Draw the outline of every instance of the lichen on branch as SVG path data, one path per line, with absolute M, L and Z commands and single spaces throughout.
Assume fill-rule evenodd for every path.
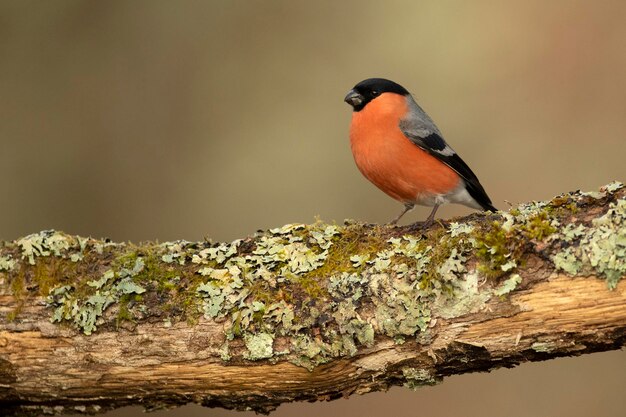
M 377 334 L 393 338 L 400 344 L 406 337 L 427 337 L 434 316 L 449 318 L 475 312 L 492 296 L 504 296 L 523 281 L 517 271 L 529 252 L 528 242 L 560 248 L 551 257 L 556 267 L 574 275 L 581 271 L 605 276 L 611 289 L 626 272 L 626 200 L 617 198 L 606 213 L 588 223 L 572 221 L 580 207 L 593 199 L 607 198 L 624 187 L 614 182 L 597 193 L 576 193 L 560 196 L 549 202 L 523 204 L 506 213 L 487 216 L 476 215 L 464 223 L 452 222 L 416 235 L 407 229 L 365 225 L 349 222 L 344 226 L 291 224 L 228 243 L 195 243 L 182 241 L 136 246 L 73 236 L 54 231 L 43 231 L 3 245 L 0 256 L 3 281 L 20 300 L 34 293 L 46 299 L 52 323 L 67 323 L 88 335 L 101 327 L 114 328 L 125 322 L 160 319 L 167 324 L 180 320 L 197 321 L 201 315 L 224 324 L 224 357 L 230 357 L 227 341 L 242 337 L 248 350 L 243 355 L 248 360 L 288 357 L 292 362 L 310 367 L 340 356 L 355 354 L 359 346 L 370 346 Z M 292 344 L 273 350 L 273 339 L 286 335 Z M 478 285 L 487 278 L 490 285 Z
M 55 231 L 45 231 L 0 244 L 0 295 L 10 296 L 12 308 L 1 310 L 5 329 L 28 327 L 29 319 L 23 309 L 35 301 L 42 302 L 45 319 L 67 332 L 92 336 L 102 332 L 133 331 L 145 324 L 167 327 L 211 322 L 222 330 L 212 335 L 207 351 L 224 364 L 244 364 L 254 360 L 266 363 L 287 362 L 311 370 L 336 359 L 354 357 L 384 339 L 399 347 L 408 342 L 426 346 L 437 337 L 441 323 L 484 312 L 488 303 L 499 302 L 521 288 L 530 288 L 538 278 L 531 267 L 541 261 L 543 274 L 561 272 L 576 276 L 592 275 L 605 278 L 607 287 L 612 290 L 626 273 L 626 190 L 621 183 L 612 183 L 593 193 L 572 192 L 547 201 L 522 204 L 506 212 L 478 213 L 450 222 L 443 221 L 428 229 L 368 225 L 352 221 L 342 224 L 291 224 L 227 243 L 175 241 L 177 242 L 132 244 L 74 236 Z M 410 387 L 437 382 L 441 376 L 433 369 L 404 366 L 396 378 Z

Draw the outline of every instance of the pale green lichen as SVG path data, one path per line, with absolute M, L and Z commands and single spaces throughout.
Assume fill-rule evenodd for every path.
M 580 192 L 580 195 L 583 196 L 590 197 L 594 199 L 599 199 L 605 196 L 605 194 L 601 191 L 592 191 L 588 192 Z
M 553 342 L 536 342 L 531 345 L 531 349 L 539 353 L 549 353 L 556 349 L 557 345 Z
M 71 260 L 73 262 L 77 262 L 83 259 L 85 250 L 90 240 L 91 239 L 68 235 L 64 233 L 53 230 L 47 230 L 26 236 L 17 240 L 16 243 L 20 250 L 22 259 L 27 259 L 30 265 L 35 265 L 36 258 L 41 257 L 53 256 Z
M 308 370 L 312 370 L 318 365 L 329 362 L 333 357 L 348 356 L 356 355 L 357 349 L 353 339 L 347 336 L 338 335 L 334 330 L 328 330 L 325 336 L 329 338 L 329 342 L 322 340 L 318 337 L 314 338 L 307 335 L 296 335 L 291 338 L 291 342 L 290 351 L 292 355 L 290 360 L 293 364 L 307 368 Z
M 501 265 L 500 268 L 502 271 L 507 272 L 512 270 L 516 268 L 517 266 L 517 262 L 514 260 L 509 260 L 509 261 Z
M 243 282 L 237 270 L 231 268 L 232 273 L 227 269 L 202 268 L 199 272 L 201 275 L 208 276 L 213 279 L 198 286 L 196 290 L 204 300 L 203 307 L 206 318 L 213 318 L 224 314 L 224 310 L 230 310 L 242 300 L 241 294 L 237 291 L 243 287 Z M 247 292 L 242 295 L 247 296 Z
M 222 263 L 237 253 L 237 249 L 240 242 L 240 240 L 236 240 L 229 244 L 224 243 L 219 245 L 220 246 L 206 248 L 201 250 L 192 256 L 192 262 L 195 264 L 205 264 L 208 262 L 213 261 L 218 263 Z
M 611 193 L 615 193 L 615 192 L 620 190 L 620 189 L 624 188 L 624 184 L 618 181 L 614 181 L 601 188 L 606 192 Z
M 583 192 L 578 192 L 582 196 L 590 197 L 594 199 L 600 199 L 604 197 L 608 194 L 611 194 L 616 192 L 623 188 L 624 188 L 624 184 L 618 181 L 614 181 L 602 187 L 601 187 L 599 191 Z
M 586 232 L 586 228 L 582 224 L 578 224 L 570 223 L 565 226 L 555 238 L 557 238 L 565 242 L 571 242 L 583 236 Z
M 424 369 L 420 369 L 412 367 L 406 367 L 402 369 L 402 373 L 405 380 L 404 387 L 415 390 L 423 386 L 430 386 L 435 385 L 441 381 L 441 378 L 435 376 L 428 370 Z
M 265 310 L 265 316 L 273 323 L 282 325 L 283 328 L 287 329 L 292 328 L 295 315 L 293 308 L 286 303 L 286 302 L 282 300 L 268 306 Z
M 605 214 L 593 220 L 589 227 L 581 224 L 571 225 L 565 229 L 563 240 L 569 243 L 577 240 L 577 245 L 567 247 L 554 255 L 552 259 L 556 267 L 571 275 L 576 275 L 583 271 L 589 274 L 595 272 L 605 277 L 610 289 L 614 289 L 619 281 L 626 273 L 626 200 L 622 199 L 612 203 Z M 610 189 L 616 189 L 613 185 Z
M 225 340 L 223 344 L 221 346 L 219 351 L 221 360 L 224 361 L 229 361 L 232 357 L 230 353 L 230 350 L 228 340 Z
M 509 278 L 504 281 L 501 285 L 494 290 L 494 295 L 499 296 L 503 296 L 513 291 L 522 281 L 522 277 L 518 274 L 512 274 Z
M 556 268 L 564 271 L 572 276 L 577 275 L 580 271 L 583 265 L 582 261 L 578 259 L 577 255 L 575 253 L 575 248 L 569 247 L 564 250 L 559 252 L 552 256 L 552 260 Z
M 30 265 L 34 265 L 36 257 L 52 255 L 59 256 L 72 245 L 69 237 L 52 230 L 49 230 L 29 235 L 18 240 L 17 245 L 21 248 L 22 254 L 22 258 L 27 258 Z
M 366 262 L 370 259 L 370 255 L 368 254 L 358 254 L 350 257 L 350 260 L 355 268 L 358 268 L 366 264 Z
M 142 258 L 137 258 L 132 268 L 121 268 L 117 274 L 111 270 L 107 270 L 100 279 L 86 282 L 88 286 L 94 289 L 94 293 L 77 294 L 74 285 L 63 285 L 52 290 L 47 300 L 48 304 L 55 308 L 51 319 L 52 322 L 70 321 L 85 334 L 89 335 L 97 329 L 98 323 L 106 309 L 112 304 L 119 302 L 122 296 L 130 294 L 138 294 L 145 293 L 145 289 L 133 281 L 133 277 L 137 276 L 144 268 L 144 264 Z
M 99 289 L 103 287 L 108 281 L 115 278 L 115 274 L 113 270 L 109 269 L 104 273 L 100 279 L 96 280 L 88 281 L 87 284 L 88 285 L 97 289 Z
M 77 237 L 76 238 L 78 245 L 78 252 L 77 252 L 70 254 L 70 260 L 73 262 L 78 262 L 84 259 L 84 252 L 86 248 L 89 241 L 89 238 Z
M 176 263 L 181 266 L 185 265 L 187 254 L 185 248 L 192 243 L 187 241 L 181 240 L 177 240 L 179 241 L 167 242 L 160 245 L 160 246 L 165 253 L 161 256 L 161 260 L 166 263 Z
M 479 284 L 481 279 L 477 273 L 473 272 L 465 275 L 463 280 L 460 280 L 454 288 L 452 294 L 448 296 L 440 295 L 436 303 L 435 311 L 438 316 L 445 318 L 452 318 L 479 311 L 482 309 L 491 296 L 488 291 L 481 291 Z
M 131 277 L 125 277 L 118 282 L 114 288 L 122 294 L 132 294 L 130 293 L 141 294 L 147 291 L 142 287 L 134 282 L 133 282 Z
M 0 256 L 0 271 L 5 271 L 9 272 L 13 270 L 17 262 L 16 260 L 12 259 L 12 257 L 10 254 L 6 256 Z
M 451 222 L 449 228 L 449 232 L 451 237 L 455 237 L 463 235 L 468 235 L 472 233 L 475 229 L 473 225 L 469 223 L 465 223 Z
M 244 355 L 245 358 L 251 360 L 257 360 L 271 358 L 273 355 L 273 343 L 274 339 L 272 335 L 268 333 L 259 333 L 255 334 L 248 334 L 244 335 L 244 340 L 247 350 L 247 351 Z

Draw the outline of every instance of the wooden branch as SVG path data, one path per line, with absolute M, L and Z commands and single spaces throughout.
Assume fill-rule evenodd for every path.
M 349 223 L 342 225 L 289 225 L 229 243 L 183 242 L 123 244 L 47 231 L 0 244 L 0 408 L 8 415 L 74 412 L 92 413 L 139 403 L 150 409 L 176 406 L 191 402 L 209 406 L 269 412 L 283 402 L 328 400 L 403 384 L 411 388 L 433 384 L 449 375 L 514 366 L 522 362 L 621 348 L 626 341 L 626 286 L 618 281 L 626 272 L 626 188 L 615 182 L 594 193 L 568 193 L 548 202 L 523 204 L 505 213 L 473 215 L 424 230 Z

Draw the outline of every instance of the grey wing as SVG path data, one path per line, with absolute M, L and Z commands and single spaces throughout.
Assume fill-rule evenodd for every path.
M 420 148 L 444 163 L 460 175 L 463 180 L 470 195 L 486 210 L 497 211 L 476 176 L 469 167 L 445 141 L 440 132 L 432 120 L 411 97 L 407 97 L 409 108 L 409 113 L 405 119 L 401 120 L 399 127 L 408 139 Z
M 409 113 L 406 118 L 401 121 L 399 126 L 402 131 L 413 143 L 434 156 L 440 155 L 445 156 L 450 156 L 456 153 L 444 140 L 441 133 L 432 120 L 418 104 L 409 95 L 407 102 L 409 109 Z

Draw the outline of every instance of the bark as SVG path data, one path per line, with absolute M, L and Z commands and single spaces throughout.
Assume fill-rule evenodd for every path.
M 344 225 L 289 225 L 229 243 L 185 242 L 122 244 L 46 231 L 0 245 L 0 407 L 9 415 L 73 412 L 94 413 L 128 405 L 143 405 L 149 409 L 172 407 L 192 402 L 210 406 L 269 412 L 283 402 L 326 400 L 403 385 L 411 388 L 439 383 L 444 376 L 514 366 L 519 363 L 622 348 L 626 339 L 626 286 L 619 281 L 626 272 L 626 188 L 615 182 L 594 193 L 572 192 L 542 203 L 530 203 L 496 214 L 479 213 L 429 228 L 378 226 L 349 222 Z

